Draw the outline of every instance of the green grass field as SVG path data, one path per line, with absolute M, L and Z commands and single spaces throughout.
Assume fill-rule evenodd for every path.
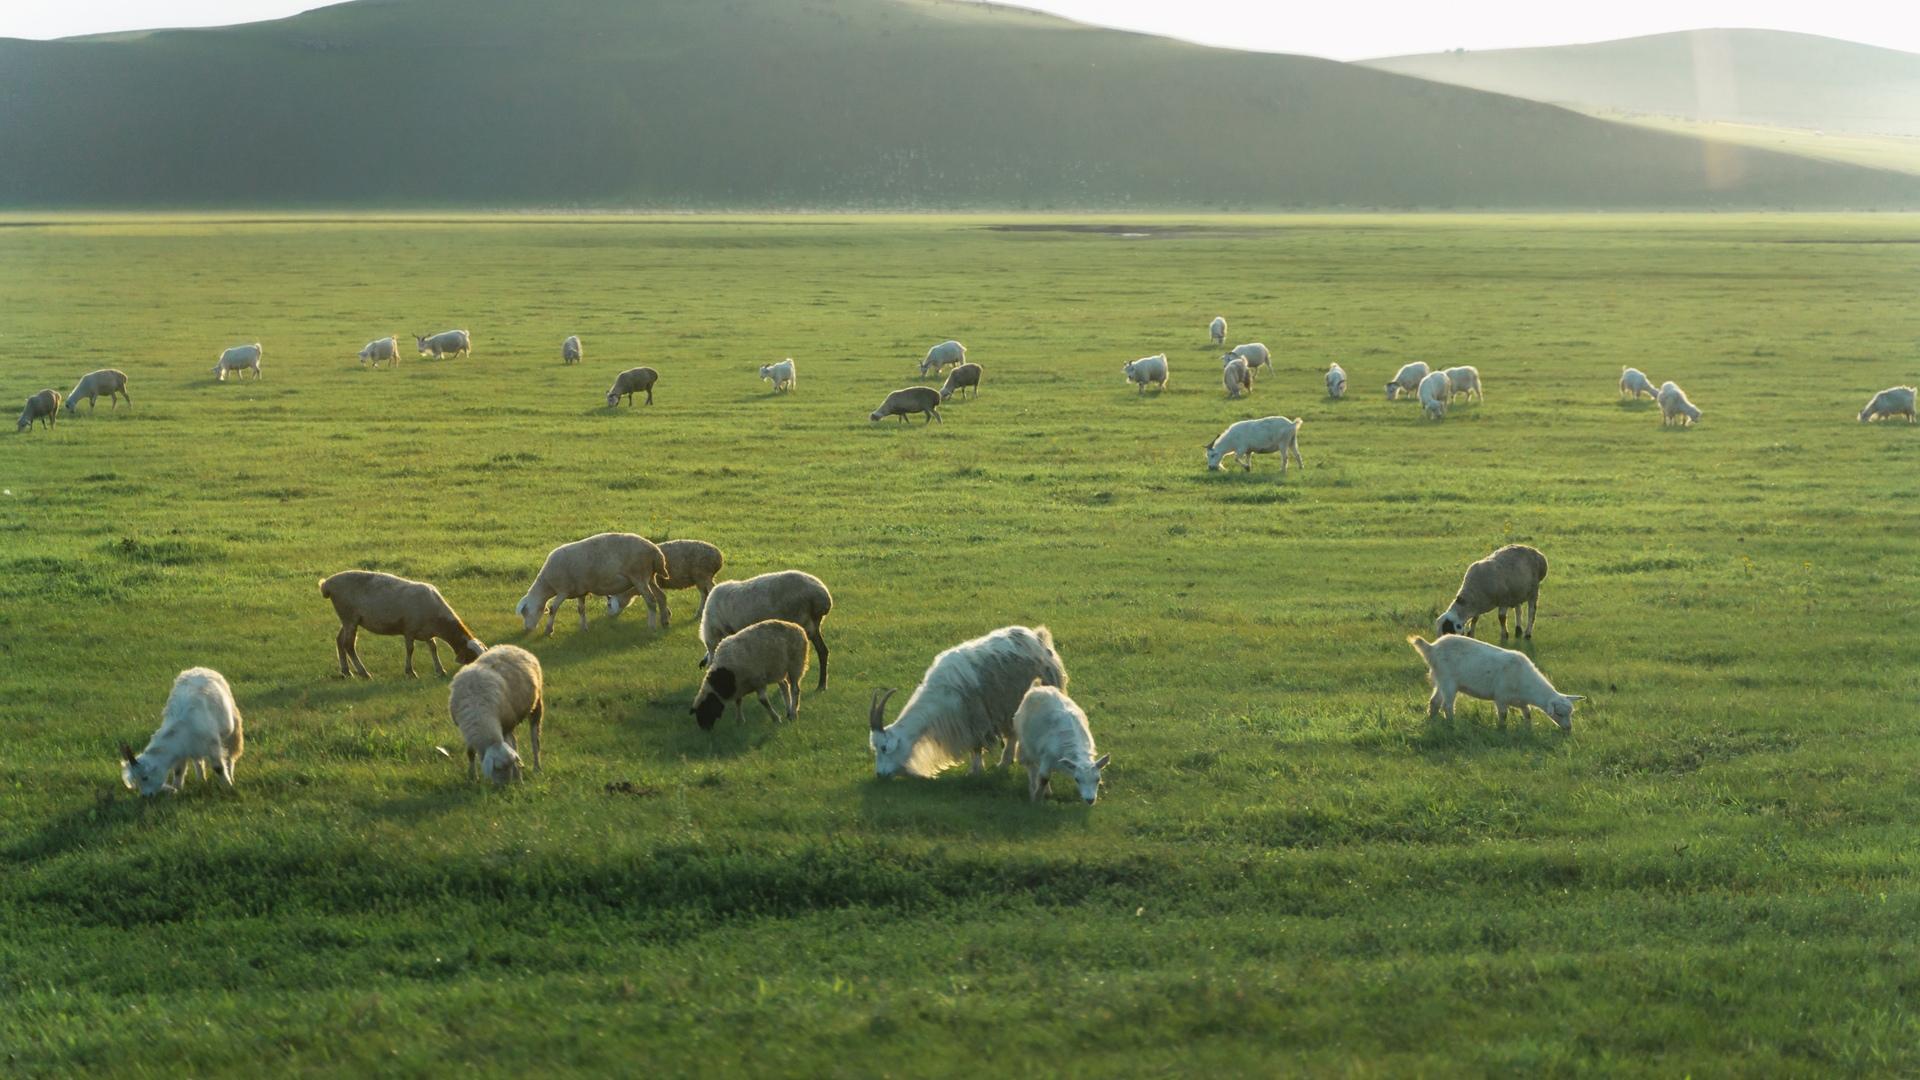
M 1918 428 L 1853 421 L 1871 391 L 1916 378 L 1920 222 L 1908 217 L 1594 217 L 1276 218 L 1128 222 L 1141 236 L 990 229 L 991 219 L 6 219 L 0 229 L 0 396 L 11 402 L 102 365 L 127 370 L 135 406 L 0 440 L 0 999 L 0 1070 L 12 1076 L 351 1073 L 949 1074 L 1884 1074 L 1920 1071 L 1920 781 Z M 710 737 L 686 715 L 698 677 L 692 593 L 671 593 L 675 625 L 655 633 L 635 613 L 527 637 L 511 610 L 552 545 L 608 528 L 718 542 L 734 576 L 796 566 L 830 583 L 834 683 L 789 726 L 726 718 Z M 1028 804 L 1022 774 L 875 783 L 865 740 L 869 688 L 913 685 L 937 650 L 1007 623 L 1049 624 L 1110 766 L 1100 805 Z M 362 636 L 370 684 L 334 675 L 333 616 L 315 579 L 354 566 L 433 580 L 484 639 L 533 647 L 550 685 L 545 772 L 513 790 L 466 784 L 441 679 L 401 680 L 399 640 Z M 1532 654 L 1563 691 L 1586 694 L 1569 737 L 1541 721 L 1500 731 L 1483 702 L 1429 725 L 1424 670 L 1404 638 L 1430 629 L 1467 563 L 1506 541 L 1536 544 L 1551 558 Z M 142 803 L 120 788 L 113 746 L 151 733 L 174 673 L 202 663 L 228 675 L 248 723 L 238 789 Z M 930 344 L 952 335 L 986 368 L 984 390 L 931 427 L 865 420 Z M 1302 416 L 1305 473 L 1206 474 L 1201 446 L 1233 419 Z M 1378 388 L 1407 359 L 1479 365 L 1488 396 L 1435 424 Z M 1250 401 L 1226 402 L 1204 327 L 1216 312 L 1276 355 Z M 469 327 L 473 357 L 361 371 L 353 354 L 374 336 Z M 1685 385 L 1706 415 L 1694 430 L 1662 431 L 1655 407 L 1616 402 L 1621 364 Z M 207 370 L 223 345 L 265 342 L 265 380 L 216 385 Z M 643 362 L 662 371 L 654 407 L 603 407 L 614 373 Z M 1174 365 L 1168 392 L 1136 396 L 1119 365 L 1164 349 Z M 793 355 L 798 393 L 773 396 L 754 368 Z M 1351 373 L 1350 399 L 1327 402 L 1319 371 L 1337 358 Z M 566 334 L 585 337 L 587 363 L 559 364 Z

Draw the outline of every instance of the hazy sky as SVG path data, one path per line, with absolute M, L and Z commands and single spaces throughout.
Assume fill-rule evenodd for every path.
M 1333 3 L 1288 3 L 1283 0 L 1032 0 L 1021 5 L 1057 12 L 1080 20 L 1171 35 L 1210 44 L 1353 59 L 1413 52 L 1593 41 L 1680 29 L 1735 26 L 1795 30 L 1920 52 L 1920 3 L 1908 0 L 1624 0 L 1598 4 L 1576 4 L 1547 0 L 1469 0 L 1451 5 L 1424 0 L 1349 0 Z M 318 5 L 312 0 L 0 0 L 0 36 L 42 38 L 157 26 L 212 25 L 283 16 Z

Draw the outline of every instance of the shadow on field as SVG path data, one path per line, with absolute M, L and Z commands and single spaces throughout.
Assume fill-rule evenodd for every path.
M 1531 725 L 1511 714 L 1506 729 L 1499 727 L 1490 707 L 1482 714 L 1476 710 L 1472 715 L 1457 702 L 1454 722 L 1451 726 L 1442 718 L 1423 722 L 1421 731 L 1406 743 L 1413 750 L 1429 757 L 1442 759 L 1475 757 L 1523 751 L 1562 751 L 1566 746 L 1567 735 L 1537 713 Z
M 866 823 L 890 829 L 905 828 L 927 834 L 955 834 L 969 837 L 1020 838 L 1067 828 L 1086 828 L 1095 808 L 1057 794 L 1036 804 L 1029 801 L 1024 773 L 1017 768 L 1003 770 L 991 765 L 980 775 L 944 776 L 933 781 L 903 777 L 883 781 L 871 776 L 857 785 L 861 816 Z
M 1618 401 L 1617 407 L 1621 412 L 1636 413 L 1641 413 L 1658 410 L 1658 404 L 1654 399 L 1636 398 Z
M 629 621 L 627 612 L 617 616 L 606 616 L 603 608 L 598 618 L 590 617 L 589 627 L 583 631 L 578 628 L 577 620 L 566 626 L 557 626 L 553 638 L 545 637 L 544 622 L 539 629 L 500 636 L 497 643 L 512 644 L 537 653 L 543 667 L 558 667 L 594 659 L 615 651 L 634 650 L 651 647 L 667 635 L 680 631 L 672 626 L 662 629 L 647 627 L 643 608 L 637 617 Z M 689 634 L 697 633 L 697 624 L 682 623 L 679 627 Z
M 342 706 L 356 705 L 388 697 L 397 691 L 411 692 L 423 688 L 436 688 L 438 694 L 444 695 L 454 667 L 449 669 L 449 677 L 443 678 L 433 673 L 430 663 L 417 656 L 416 669 L 425 668 L 419 679 L 409 679 L 401 674 L 396 663 L 392 670 L 384 672 L 376 665 L 368 664 L 372 680 L 355 677 L 350 680 L 339 675 L 337 669 L 317 673 L 310 679 L 282 683 L 266 691 L 248 693 L 247 711 L 293 709 L 330 713 Z
M 96 786 L 92 805 L 66 812 L 49 821 L 37 831 L 20 837 L 0 851 L 0 864 L 25 863 L 52 858 L 84 846 L 97 843 L 122 830 L 149 828 L 171 821 L 183 799 L 198 800 L 222 794 L 200 784 L 196 775 L 184 794 L 170 797 L 144 798 L 116 784 Z

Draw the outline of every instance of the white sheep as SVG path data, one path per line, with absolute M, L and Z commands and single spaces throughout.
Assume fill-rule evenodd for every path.
M 400 353 L 396 337 L 390 335 L 370 342 L 360 350 L 358 357 L 362 366 L 371 366 L 377 369 L 384 361 L 392 367 L 397 367 L 400 362 Z
M 635 534 L 607 532 L 558 546 L 550 552 L 534 581 L 515 609 L 529 632 L 536 627 L 542 613 L 548 614 L 546 635 L 551 637 L 559 608 L 569 599 L 578 599 L 580 630 L 587 629 L 586 598 L 589 594 L 613 598 L 638 593 L 647 605 L 649 626 L 667 626 L 670 618 L 660 584 L 666 574 L 663 554 L 655 544 Z M 619 610 L 610 604 L 610 613 L 617 615 Z
M 1690 426 L 1701 418 L 1702 411 L 1692 403 L 1682 389 L 1672 381 L 1667 381 L 1659 388 L 1658 399 L 1662 413 L 1663 427 L 1678 423 L 1681 426 Z
M 1451 395 L 1451 382 L 1445 371 L 1434 370 L 1424 377 L 1418 387 L 1418 393 L 1424 416 L 1430 419 L 1442 419 L 1446 414 Z
M 982 366 L 976 363 L 969 362 L 958 365 L 950 371 L 939 393 L 941 402 L 949 400 L 955 393 L 970 388 L 973 392 L 971 396 L 977 398 L 978 390 L 982 375 Z
M 524 721 L 528 724 L 532 765 L 541 768 L 541 735 L 544 716 L 544 684 L 542 666 L 533 654 L 516 646 L 501 644 L 488 649 L 454 676 L 449 687 L 449 713 L 465 741 L 469 783 L 476 779 L 476 768 L 497 785 L 521 779 L 523 761 L 517 751 L 516 729 Z
M 374 634 L 403 636 L 405 647 L 404 676 L 414 678 L 413 654 L 416 641 L 426 641 L 437 673 L 443 677 L 447 674 L 438 655 L 436 639 L 447 641 L 459 663 L 471 663 L 486 649 L 433 585 L 375 571 L 351 570 L 338 573 L 318 582 L 321 595 L 331 601 L 341 624 L 335 640 L 341 676 L 371 678 L 357 654 L 357 633 L 362 628 Z
M 243 750 L 243 722 L 227 680 L 217 671 L 197 666 L 181 672 L 175 679 L 166 703 L 161 724 L 142 752 L 136 756 L 127 742 L 120 745 L 123 783 L 142 795 L 177 794 L 185 782 L 189 765 L 197 764 L 203 784 L 208 778 L 208 761 L 228 791 L 233 789 L 235 768 Z
M 1429 366 L 1424 362 L 1416 361 L 1405 364 L 1385 386 L 1388 401 L 1395 400 L 1403 393 L 1414 393 L 1430 372 Z
M 219 356 L 211 372 L 217 376 L 217 381 L 225 382 L 228 371 L 240 372 L 239 378 L 244 378 L 247 371 L 251 371 L 256 380 L 261 377 L 261 365 L 263 350 L 260 343 L 255 343 L 235 346 L 225 349 Z
M 1531 640 L 1540 586 L 1548 574 L 1548 562 L 1543 553 L 1530 546 L 1514 544 L 1505 546 L 1468 566 L 1452 603 L 1436 622 L 1435 636 L 1454 634 L 1474 635 L 1478 617 L 1489 611 L 1496 611 L 1503 642 L 1507 638 L 1507 610 L 1513 610 L 1516 633 Z M 1520 620 L 1520 608 L 1524 604 L 1528 610 L 1523 630 Z
M 562 356 L 563 364 L 576 364 L 582 361 L 584 355 L 582 342 L 578 335 L 571 335 L 562 342 Z
M 1224 366 L 1230 363 L 1235 357 L 1245 361 L 1250 375 L 1256 369 L 1264 367 L 1271 373 L 1271 356 L 1268 347 L 1261 343 L 1256 342 L 1239 345 L 1223 355 L 1221 359 Z
M 1326 372 L 1325 379 L 1328 396 L 1333 399 L 1343 399 L 1347 384 L 1347 374 L 1341 366 L 1336 362 L 1330 365 Z
M 131 398 L 126 389 L 126 374 L 116 369 L 100 369 L 83 375 L 65 399 L 65 408 L 69 415 L 76 414 L 79 401 L 84 397 L 88 401 L 90 412 L 97 406 L 97 394 L 106 393 L 110 395 L 110 410 L 116 408 L 120 397 L 124 396 L 131 406 Z
M 1628 366 L 1623 366 L 1618 384 L 1620 396 L 1637 401 L 1641 393 L 1657 400 L 1659 392 L 1647 376 L 1638 369 Z
M 1109 763 L 1110 755 L 1095 756 L 1096 748 L 1084 711 L 1061 690 L 1046 685 L 1036 677 L 1020 704 L 1013 719 L 1018 759 L 1028 773 L 1030 801 L 1038 801 L 1050 791 L 1050 775 L 1055 769 L 1072 774 L 1082 800 L 1090 805 L 1097 801 L 1103 770 Z
M 981 772 L 983 752 L 996 743 L 1004 744 L 1000 765 L 1009 766 L 1015 750 L 1013 718 L 1034 681 L 1065 689 L 1069 680 L 1046 627 L 1009 626 L 945 650 L 936 657 L 892 725 L 884 722 L 884 705 L 895 689 L 875 690 L 870 707 L 870 745 L 875 757 L 876 776 L 883 779 L 902 774 L 929 778 L 971 754 L 971 772 Z
M 48 388 L 29 396 L 25 401 L 24 409 L 17 419 L 17 432 L 27 432 L 36 420 L 49 429 L 56 424 L 63 399 L 58 391 Z
M 778 363 L 759 366 L 759 379 L 770 381 L 776 393 L 791 391 L 797 384 L 796 362 L 790 357 Z
M 1530 721 L 1532 707 L 1542 708 L 1562 731 L 1571 731 L 1574 704 L 1584 696 L 1560 694 L 1525 654 L 1457 635 L 1446 635 L 1431 643 L 1414 635 L 1407 639 L 1427 664 L 1433 692 L 1428 703 L 1429 720 L 1443 711 L 1449 724 L 1454 720 L 1454 701 L 1457 694 L 1494 702 L 1499 721 L 1504 726 L 1509 707 L 1520 707 L 1524 719 Z
M 1212 342 L 1217 345 L 1223 345 L 1227 331 L 1227 322 L 1223 316 L 1217 316 L 1210 322 L 1209 331 Z
M 1223 368 L 1223 382 L 1229 399 L 1236 399 L 1246 393 L 1250 393 L 1252 386 L 1252 378 L 1244 358 L 1232 357 Z
M 665 541 L 658 544 L 665 561 L 665 577 L 660 584 L 664 592 L 697 587 L 701 598 L 694 618 L 701 618 L 707 598 L 715 586 L 715 578 L 724 565 L 724 555 L 716 545 L 698 540 L 684 539 Z M 636 592 L 617 599 L 609 596 L 609 612 L 616 615 L 640 595 Z
M 1297 434 L 1304 422 L 1303 418 L 1288 419 L 1281 415 L 1240 421 L 1231 425 L 1205 447 L 1209 470 L 1221 470 L 1226 456 L 1233 455 L 1246 471 L 1250 471 L 1252 454 L 1277 453 L 1281 455 L 1283 476 L 1286 471 L 1289 456 L 1304 469 L 1304 463 L 1297 448 Z
M 712 587 L 701 614 L 699 634 L 705 654 L 699 662 L 703 668 L 711 663 L 715 647 L 726 637 L 757 622 L 770 619 L 785 620 L 801 627 L 820 660 L 818 691 L 827 687 L 829 651 L 822 635 L 822 622 L 832 609 L 832 597 L 822 580 L 796 569 L 767 573 L 740 581 L 721 582 Z
M 1477 367 L 1465 365 L 1445 369 L 1445 374 L 1448 378 L 1451 396 L 1467 395 L 1470 400 L 1476 401 L 1483 400 L 1482 384 Z
M 1166 355 L 1162 353 L 1129 361 L 1123 365 L 1123 376 L 1137 386 L 1137 394 L 1143 394 L 1148 384 L 1156 384 L 1160 390 L 1164 390 L 1168 382 L 1169 369 Z
M 957 340 L 948 340 L 932 347 L 919 366 L 920 377 L 924 378 L 930 373 L 937 372 L 945 367 L 966 362 L 966 348 Z
M 469 355 L 471 348 L 471 337 L 467 330 L 456 329 L 425 336 L 415 335 L 417 350 L 420 356 L 431 356 L 437 359 L 450 354 L 456 357 L 463 357 Z
M 1911 423 L 1916 421 L 1916 388 L 1909 386 L 1896 386 L 1878 392 L 1859 413 L 1858 420 L 1863 423 L 1877 419 L 1904 417 Z
M 808 661 L 808 637 L 803 627 L 785 620 L 774 619 L 757 622 L 719 641 L 690 711 L 702 729 L 710 731 L 730 701 L 735 707 L 737 721 L 744 724 L 743 703 L 746 696 L 753 693 L 776 723 L 781 719 L 767 699 L 766 687 L 778 686 L 782 694 L 786 721 L 796 720 Z
M 608 407 L 616 407 L 624 396 L 630 408 L 634 393 L 644 393 L 646 406 L 653 404 L 653 388 L 657 381 L 658 373 L 654 368 L 642 366 L 625 370 L 618 374 L 614 383 L 605 396 Z

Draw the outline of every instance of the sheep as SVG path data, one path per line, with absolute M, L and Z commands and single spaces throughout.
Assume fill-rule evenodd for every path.
M 400 362 L 400 353 L 396 337 L 390 335 L 368 343 L 358 354 L 361 365 L 378 368 L 383 361 L 396 368 Z
M 1446 414 L 1451 395 L 1451 382 L 1445 371 L 1433 370 L 1423 378 L 1418 387 L 1419 398 L 1425 417 L 1431 419 L 1442 419 Z
M 1236 399 L 1244 393 L 1250 393 L 1252 386 L 1252 378 L 1245 360 L 1234 356 L 1223 368 L 1223 380 L 1229 400 Z
M 550 552 L 535 579 L 515 609 L 529 632 L 535 628 L 543 612 L 548 614 L 546 636 L 552 636 L 558 611 L 568 599 L 578 599 L 580 630 L 587 629 L 586 596 L 592 594 L 613 598 L 636 593 L 647 603 L 649 627 L 666 627 L 671 620 L 660 584 L 666 573 L 662 551 L 650 541 L 635 534 L 607 532 L 558 546 Z M 617 615 L 621 609 L 609 604 L 610 614 Z
M 1527 545 L 1507 545 L 1468 566 L 1452 604 L 1435 623 L 1436 636 L 1455 634 L 1474 635 L 1478 617 L 1489 611 L 1496 611 L 1503 642 L 1508 638 L 1506 622 L 1508 609 L 1513 609 L 1516 633 L 1531 640 L 1540 586 L 1548 575 L 1548 561 L 1540 551 Z M 1520 623 L 1520 606 L 1528 607 L 1524 630 Z
M 1123 376 L 1137 386 L 1137 394 L 1143 394 L 1148 384 L 1156 384 L 1162 392 L 1168 384 L 1169 371 L 1167 357 L 1162 353 L 1130 361 L 1123 365 Z
M 371 678 L 357 654 L 357 633 L 362 627 L 374 634 L 403 636 L 405 647 L 404 676 L 418 678 L 412 662 L 416 640 L 427 643 L 438 675 L 447 675 L 438 655 L 436 639 L 449 642 L 458 663 L 471 663 L 486 649 L 433 585 L 374 571 L 352 570 L 337 573 L 319 582 L 320 595 L 330 600 L 341 624 L 335 640 L 341 676 Z
M 948 366 L 960 364 L 966 362 L 966 351 L 964 346 L 956 340 L 948 340 L 931 348 L 919 366 L 919 376 L 923 378 Z
M 1396 400 L 1401 393 L 1413 393 L 1430 372 L 1429 366 L 1425 362 L 1415 361 L 1404 365 L 1386 385 L 1386 396 L 1389 401 Z
M 77 415 L 77 406 L 82 396 L 88 401 L 90 412 L 96 407 L 98 393 L 108 393 L 110 397 L 110 410 L 116 408 L 120 397 L 124 396 L 131 406 L 131 398 L 126 389 L 126 374 L 116 369 L 100 369 L 83 375 L 65 399 L 65 408 L 69 415 Z
M 1571 731 L 1574 704 L 1584 696 L 1560 694 L 1525 654 L 1457 635 L 1445 635 L 1430 643 L 1413 634 L 1407 639 L 1426 663 L 1433 692 L 1428 703 L 1429 720 L 1443 711 L 1450 725 L 1454 718 L 1454 703 L 1457 693 L 1494 702 L 1500 724 L 1504 727 L 1508 708 L 1518 706 L 1525 720 L 1531 722 L 1531 708 L 1541 707 L 1562 731 Z
M 245 372 L 250 370 L 256 379 L 261 378 L 261 365 L 263 350 L 260 342 L 230 347 L 221 353 L 211 371 L 217 377 L 217 381 L 225 382 L 228 371 L 240 372 L 239 378 L 245 378 Z
M 471 347 L 471 337 L 466 329 L 454 329 L 427 336 L 414 335 L 419 356 L 431 356 L 437 359 L 449 354 L 457 358 L 469 355 Z
M 996 742 L 1004 743 L 1000 764 L 1007 768 L 1015 751 L 1013 717 L 1035 681 L 1064 690 L 1069 680 L 1047 627 L 1009 626 L 947 649 L 936 657 L 891 726 L 884 723 L 884 707 L 896 689 L 875 689 L 870 706 L 870 747 L 874 753 L 876 777 L 885 779 L 901 773 L 927 779 L 971 754 L 971 773 L 982 771 L 982 753 Z
M 50 429 L 57 421 L 58 415 L 63 399 L 58 391 L 48 388 L 26 398 L 24 408 L 17 420 L 17 432 L 26 432 L 31 428 L 35 420 L 40 420 L 43 426 Z
M 822 635 L 822 622 L 832 610 L 832 597 L 826 586 L 819 578 L 801 571 L 787 570 L 758 575 L 750 579 L 717 583 L 708 594 L 701 615 L 699 636 L 705 652 L 698 666 L 707 667 L 712 661 L 715 648 L 724 638 L 755 623 L 773 618 L 800 625 L 820 662 L 817 691 L 827 688 L 829 651 Z
M 522 779 L 522 760 L 517 751 L 516 729 L 523 720 L 528 724 L 532 764 L 536 770 L 541 768 L 541 735 L 544 716 L 543 669 L 534 654 L 513 645 L 501 644 L 488 649 L 454 676 L 449 687 L 449 714 L 465 741 L 469 783 L 477 779 L 476 767 L 497 785 Z
M 1347 383 L 1347 376 L 1342 366 L 1335 362 L 1327 369 L 1325 378 L 1328 396 L 1333 399 L 1340 399 L 1344 397 Z
M 1916 388 L 1909 386 L 1896 386 L 1878 392 L 1859 413 L 1858 420 L 1863 423 L 1882 418 L 1895 418 L 1903 416 L 1911 423 L 1916 422 Z
M 197 763 L 202 783 L 207 782 L 209 760 L 222 784 L 230 791 L 234 788 L 235 770 L 244 745 L 242 719 L 227 681 L 219 672 L 201 666 L 184 670 L 176 677 L 164 708 L 162 723 L 138 756 L 124 740 L 120 745 L 123 784 L 142 795 L 177 794 L 185 784 L 189 766 Z
M 775 392 L 790 392 L 797 384 L 797 374 L 795 361 L 790 357 L 778 363 L 759 366 L 759 378 L 771 382 Z
M 665 577 L 661 584 L 662 590 L 678 590 L 697 587 L 700 593 L 700 606 L 694 617 L 700 619 L 708 596 L 715 584 L 714 579 L 722 568 L 724 557 L 720 549 L 710 543 L 694 540 L 674 540 L 658 543 L 665 561 Z M 617 614 L 640 595 L 636 591 L 619 598 L 608 597 L 609 614 Z
M 642 366 L 628 369 L 620 373 L 605 396 L 608 407 L 616 407 L 624 396 L 630 408 L 634 393 L 644 393 L 646 406 L 653 404 L 653 388 L 659 375 L 654 368 Z
M 1250 376 L 1254 369 L 1264 367 L 1271 373 L 1272 369 L 1270 352 L 1264 344 L 1255 342 L 1239 345 L 1222 356 L 1223 367 L 1229 364 L 1237 357 L 1246 362 Z
M 583 348 L 579 335 L 571 335 L 562 342 L 561 351 L 563 364 L 577 364 L 583 360 Z
M 1477 368 L 1473 366 L 1457 366 L 1444 370 L 1449 382 L 1450 396 L 1468 394 L 1469 400 L 1478 401 L 1483 400 L 1482 384 Z
M 919 413 L 926 415 L 928 424 L 941 419 L 938 409 L 941 400 L 939 392 L 929 387 L 911 386 L 890 393 L 876 410 L 871 413 L 869 419 L 876 422 L 888 416 L 898 416 L 904 424 L 910 414 Z
M 1210 322 L 1209 331 L 1212 342 L 1216 345 L 1224 344 L 1227 328 L 1227 322 L 1223 316 L 1217 316 Z
M 1209 471 L 1222 470 L 1225 457 L 1234 455 L 1245 471 L 1250 471 L 1252 455 L 1258 453 L 1281 453 L 1283 476 L 1287 469 L 1288 455 L 1304 469 L 1297 445 L 1298 430 L 1304 423 L 1303 418 L 1288 419 L 1282 416 L 1270 416 L 1264 418 L 1244 420 L 1232 424 L 1205 447 Z
M 970 388 L 973 392 L 972 396 L 977 397 L 982 371 L 980 364 L 968 362 L 958 365 L 951 370 L 939 392 L 941 402 L 949 400 L 957 391 Z
M 1072 774 L 1082 801 L 1090 805 L 1096 801 L 1104 768 L 1109 764 L 1110 755 L 1095 756 L 1096 750 L 1085 712 L 1061 690 L 1047 686 L 1037 677 L 1020 703 L 1013 720 L 1018 760 L 1028 773 L 1030 801 L 1038 802 L 1050 789 L 1051 772 L 1058 769 Z
M 1637 369 L 1629 366 L 1622 366 L 1619 382 L 1620 395 L 1637 401 L 1642 392 L 1649 397 L 1657 400 L 1658 391 L 1645 374 Z
M 804 677 L 808 664 L 808 639 L 805 629 L 784 619 L 761 620 L 719 641 L 690 711 L 703 730 L 711 730 L 730 700 L 734 704 L 737 722 L 744 723 L 743 705 L 746 695 L 754 694 L 776 724 L 781 719 L 767 700 L 766 687 L 777 684 L 783 696 L 786 722 L 796 720 Z
M 1681 426 L 1689 427 L 1703 416 L 1701 410 L 1692 403 L 1681 388 L 1670 379 L 1660 387 L 1658 398 L 1662 414 L 1663 427 L 1677 423 Z

